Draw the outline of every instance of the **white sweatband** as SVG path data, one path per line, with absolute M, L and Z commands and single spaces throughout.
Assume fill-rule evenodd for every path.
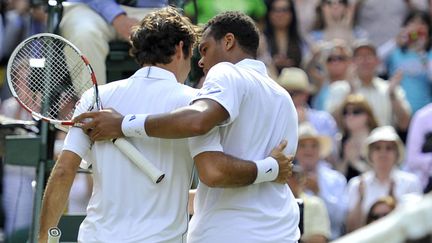
M 272 157 L 268 157 L 262 160 L 253 161 L 256 163 L 257 167 L 257 176 L 253 184 L 255 184 L 263 182 L 272 181 L 276 179 L 278 175 L 279 171 L 279 165 L 277 161 L 273 158 Z
M 145 121 L 149 115 L 150 114 L 128 114 L 123 118 L 122 122 L 121 127 L 123 134 L 127 137 L 139 137 L 143 138 L 144 137 L 148 137 L 148 136 L 145 130 Z

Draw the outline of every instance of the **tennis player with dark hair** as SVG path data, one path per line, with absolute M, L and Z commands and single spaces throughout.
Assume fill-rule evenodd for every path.
M 67 136 L 63 150 L 52 172 L 44 195 L 39 236 L 39 242 L 46 242 L 48 229 L 57 225 L 64 210 L 71 186 L 82 157 L 92 162 L 94 184 L 92 197 L 87 208 L 87 215 L 80 227 L 78 238 L 78 242 L 185 242 L 188 225 L 188 190 L 191 184 L 193 162 L 186 139 L 151 139 L 133 138 L 128 140 L 157 167 L 166 174 L 165 180 L 156 185 L 107 140 L 93 143 L 81 128 L 71 128 Z M 196 40 L 196 33 L 192 24 L 173 8 L 164 8 L 146 16 L 135 29 L 131 36 L 132 52 L 142 68 L 129 78 L 100 86 L 100 95 L 102 103 L 123 113 L 164 113 L 186 105 L 196 96 L 196 90 L 182 84 L 190 71 L 191 50 Z M 228 160 L 233 162 L 230 166 L 234 178 L 241 176 L 235 166 L 249 172 L 257 167 L 254 162 L 238 160 L 220 153 L 215 162 Z M 289 171 L 289 158 L 282 154 L 284 145 L 282 144 L 271 154 L 283 164 L 278 180 L 283 183 Z M 84 93 L 74 115 L 80 114 L 88 102 L 88 98 Z M 138 104 L 153 104 L 148 106 L 142 106 Z
M 288 146 L 285 150 L 286 154 L 294 154 L 297 144 L 297 115 L 292 101 L 288 93 L 268 76 L 265 65 L 259 61 L 255 60 L 259 37 L 257 28 L 251 18 L 238 12 L 226 12 L 214 17 L 205 27 L 199 49 L 202 56 L 200 64 L 206 74 L 206 79 L 203 87 L 193 100 L 192 104 L 169 113 L 155 115 L 131 113 L 124 116 L 112 110 L 85 113 L 77 117 L 76 121 L 93 118 L 84 126 L 92 140 L 102 140 L 121 136 L 175 138 L 194 137 L 189 140 L 191 150 L 201 182 L 198 186 L 195 202 L 195 213 L 190 224 L 188 242 L 261 242 L 297 242 L 300 236 L 298 227 L 299 217 L 299 210 L 292 193 L 287 185 L 273 182 L 279 164 L 272 158 L 263 159 L 282 140 L 288 140 Z M 251 171 L 240 176 L 234 176 L 228 165 L 232 164 L 230 160 L 218 162 L 215 160 L 224 151 L 235 156 L 256 161 L 258 172 Z M 248 185 L 236 188 L 226 188 L 226 182 L 236 178 L 239 185 Z M 154 103 L 141 103 L 140 106 L 151 107 Z

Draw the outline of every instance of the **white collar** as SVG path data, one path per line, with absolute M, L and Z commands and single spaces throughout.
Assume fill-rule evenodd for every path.
M 253 69 L 258 72 L 263 74 L 267 74 L 267 69 L 264 63 L 260 61 L 253 59 L 245 58 L 247 59 L 244 59 L 235 64 L 236 65 L 242 67 L 247 67 Z
M 162 68 L 155 66 L 146 66 L 148 67 L 143 67 L 141 68 L 133 74 L 131 78 L 138 77 L 142 77 L 150 79 L 161 79 L 176 82 L 177 84 L 177 80 L 175 76 L 172 72 Z

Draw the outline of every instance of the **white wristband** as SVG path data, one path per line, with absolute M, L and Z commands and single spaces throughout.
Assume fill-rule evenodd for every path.
M 148 136 L 145 130 L 145 121 L 149 115 L 150 114 L 128 114 L 123 118 L 122 122 L 121 127 L 123 134 L 127 137 L 139 137 L 143 138 L 144 137 L 148 137 Z
M 267 157 L 266 159 L 254 161 L 256 163 L 257 167 L 257 175 L 256 179 L 253 184 L 255 184 L 263 182 L 272 181 L 276 179 L 278 175 L 279 171 L 279 165 L 277 161 L 273 158 L 271 157 Z

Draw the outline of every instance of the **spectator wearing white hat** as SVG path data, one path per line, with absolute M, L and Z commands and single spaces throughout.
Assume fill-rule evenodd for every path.
M 347 231 L 350 232 L 364 225 L 367 213 L 374 202 L 380 198 L 386 196 L 392 196 L 398 201 L 403 201 L 406 196 L 411 194 L 422 195 L 422 188 L 419 180 L 415 175 L 402 171 L 398 168 L 404 157 L 404 146 L 400 138 L 393 127 L 389 126 L 382 126 L 374 129 L 366 139 L 364 148 L 369 162 L 371 164 L 372 170 L 351 179 L 348 185 L 348 214 L 346 226 Z
M 325 111 L 322 111 L 311 108 L 308 104 L 308 100 L 310 96 L 314 91 L 314 87 L 310 83 L 306 74 L 302 69 L 294 67 L 289 68 L 284 68 L 276 81 L 285 89 L 286 89 L 291 96 L 297 112 L 298 114 L 299 123 L 307 121 L 321 134 L 332 138 L 332 144 L 333 150 L 332 157 L 330 162 L 335 162 L 338 153 L 336 144 L 337 144 L 338 127 L 335 120 L 331 114 Z
M 346 200 L 345 196 L 346 184 L 346 178 L 339 172 L 330 168 L 324 158 L 328 156 L 332 149 L 332 143 L 330 137 L 319 135 L 316 130 L 311 124 L 305 122 L 299 125 L 299 139 L 296 157 L 297 164 L 303 168 L 305 175 L 305 191 L 307 194 L 319 196 L 324 202 L 328 212 L 332 212 L 329 214 L 331 229 L 331 240 L 338 238 L 341 234 L 346 215 Z

